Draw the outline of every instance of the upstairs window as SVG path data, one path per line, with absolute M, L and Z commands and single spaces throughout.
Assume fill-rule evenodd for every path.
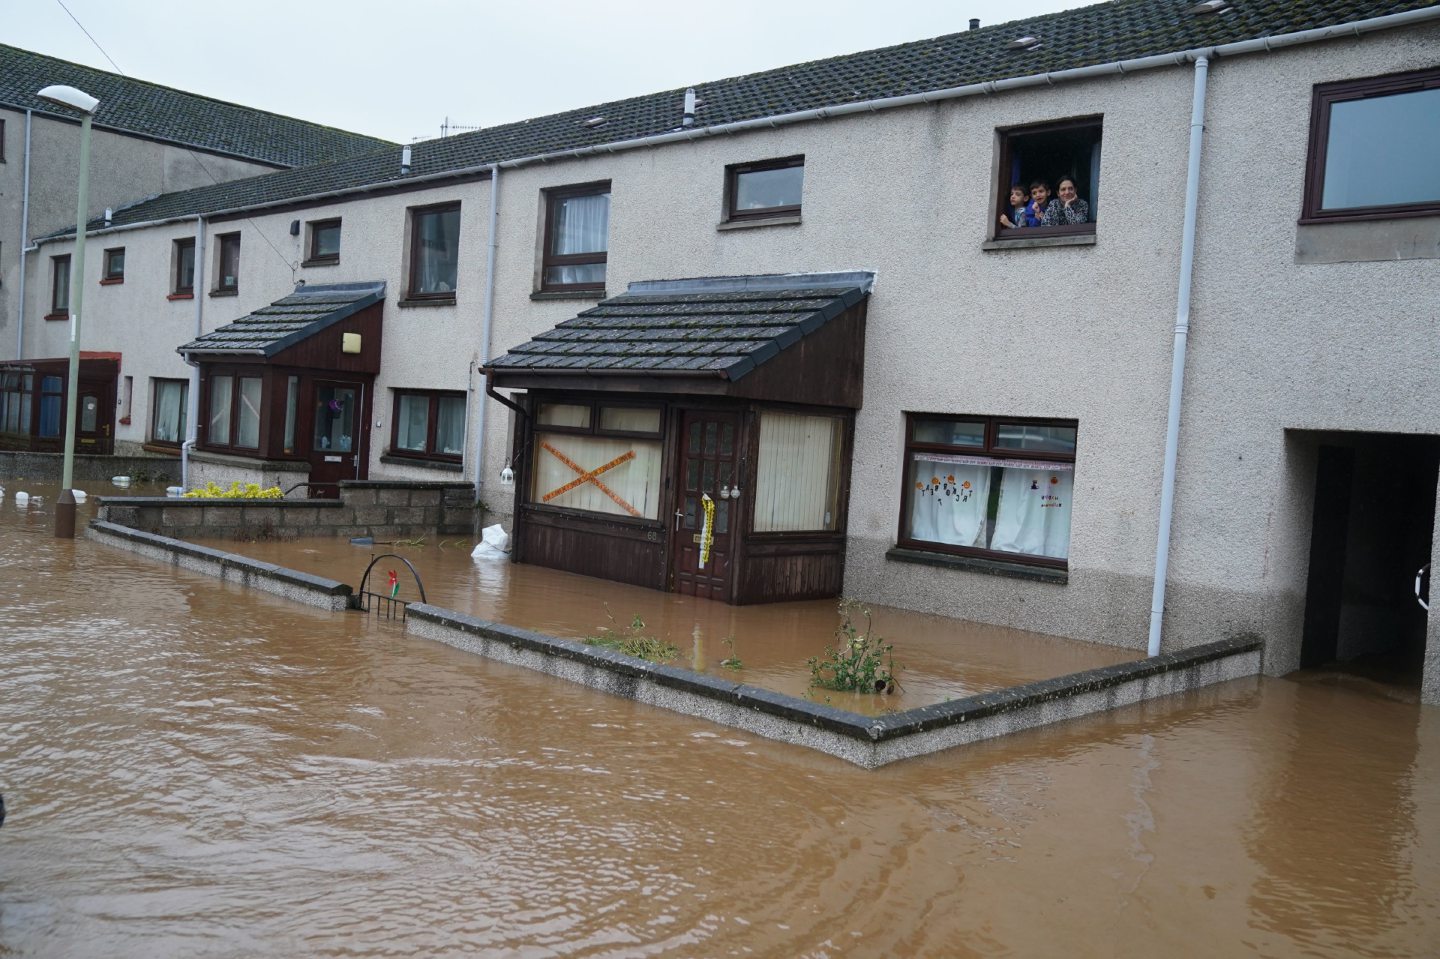
M 195 241 L 192 239 L 175 240 L 173 250 L 172 285 L 172 295 L 177 297 L 192 296 L 194 291 L 195 261 Z
M 115 284 L 122 283 L 124 279 L 125 263 L 125 247 L 105 249 L 102 258 L 102 284 Z
M 414 300 L 434 300 L 453 301 L 457 287 L 460 216 L 460 204 L 452 203 L 411 210 L 411 248 L 408 298 Z
M 1074 421 L 1039 421 L 908 413 L 899 544 L 904 547 L 1066 569 L 1068 559 L 1077 425 Z
M 68 307 L 70 292 L 70 279 L 71 257 L 69 254 L 52 257 L 52 299 L 50 316 L 64 316 L 68 314 Z
M 308 266 L 330 264 L 339 262 L 340 246 L 341 220 L 337 219 L 314 221 L 309 224 L 309 238 L 306 261 L 301 265 Z
M 996 185 L 994 218 L 996 239 L 1004 239 L 1073 234 L 1093 234 L 1097 217 L 1101 153 L 1102 125 L 1100 118 L 1087 118 L 1000 130 L 1000 179 Z
M 607 182 L 547 191 L 541 286 L 541 292 L 604 291 L 608 254 L 608 222 L 610 202 L 610 186 Z
M 1372 219 L 1440 214 L 1440 105 L 1440 68 L 1370 79 L 1318 85 L 1314 92 L 1302 221 Z
M 216 293 L 238 293 L 238 274 L 240 255 L 241 236 L 239 232 L 218 236 L 217 269 Z
M 727 205 L 726 220 L 731 221 L 800 215 L 801 210 L 804 164 L 803 155 L 785 158 L 731 166 L 727 168 L 726 191 Z

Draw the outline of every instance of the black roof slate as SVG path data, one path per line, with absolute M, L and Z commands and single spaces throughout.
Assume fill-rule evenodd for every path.
M 384 282 L 371 282 L 302 287 L 272 304 L 207 333 L 177 348 L 180 354 L 227 354 L 272 356 L 385 298 Z
M 1118 0 L 1108 3 L 696 85 L 696 128 L 731 123 L 1181 51 L 1347 23 L 1436 5 L 1432 0 L 1236 0 L 1223 13 L 1193 15 L 1194 0 Z M 414 144 L 410 175 L 401 175 L 399 147 L 340 161 L 161 196 L 116 212 L 114 223 L 120 225 L 277 203 L 335 190 L 387 184 L 509 160 L 618 143 L 680 130 L 684 92 L 683 88 L 578 109 Z M 1027 34 L 1041 39 L 1037 50 L 1011 50 L 1010 41 Z M 593 128 L 584 124 L 597 116 L 606 120 Z
M 100 100 L 93 121 L 95 126 L 284 167 L 309 165 L 367 152 L 393 145 L 388 141 L 214 99 L 0 44 L 0 105 L 73 120 L 76 115 L 40 100 L 34 93 L 47 85 L 60 84 L 76 87 Z
M 630 292 L 606 300 L 489 362 L 486 369 L 497 373 L 610 373 L 632 371 L 659 372 L 721 377 L 734 382 L 818 329 L 860 301 L 869 292 L 870 274 L 842 274 L 843 283 L 827 283 L 824 275 L 796 276 L 790 286 L 784 277 L 732 277 L 633 284 Z M 747 284 L 757 281 L 767 289 L 746 289 Z

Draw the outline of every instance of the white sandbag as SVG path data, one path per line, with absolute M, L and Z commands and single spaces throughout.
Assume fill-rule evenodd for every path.
M 501 525 L 497 524 L 486 528 L 482 532 L 482 540 L 472 551 L 472 558 L 491 557 L 500 557 L 509 553 L 509 537 Z

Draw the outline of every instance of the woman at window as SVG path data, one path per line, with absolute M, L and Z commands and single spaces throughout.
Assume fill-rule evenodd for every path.
M 1064 177 L 1059 180 L 1057 187 L 1057 197 L 1049 202 L 1044 211 L 1041 225 L 1048 226 L 1083 224 L 1089 222 L 1089 208 L 1086 200 L 1079 199 L 1074 180 L 1069 177 Z

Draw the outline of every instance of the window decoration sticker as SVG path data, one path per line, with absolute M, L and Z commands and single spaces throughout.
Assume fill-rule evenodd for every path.
M 635 450 L 629 450 L 605 464 L 592 470 L 587 470 L 556 448 L 550 442 L 542 442 L 542 447 L 579 475 L 573 480 L 547 493 L 541 498 L 543 502 L 547 503 L 588 482 L 594 484 L 597 488 L 630 514 L 638 518 L 643 518 L 643 514 L 597 478 L 602 474 L 634 459 L 636 455 Z
M 701 534 L 700 551 L 698 569 L 704 569 L 709 560 L 714 536 L 714 519 L 716 507 L 708 493 L 702 493 L 701 499 L 704 512 L 704 519 Z

